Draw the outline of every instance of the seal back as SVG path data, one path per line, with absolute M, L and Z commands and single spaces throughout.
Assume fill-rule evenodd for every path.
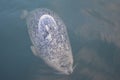
M 67 29 L 65 25 L 58 15 L 57 15 L 52 11 L 48 9 L 44 8 L 40 9 L 40 8 L 35 10 L 31 12 L 30 12 L 27 18 L 27 23 L 29 35 L 33 45 L 31 48 L 33 52 L 36 56 L 41 57 L 48 65 L 49 66 L 61 73 L 64 74 L 69 74 L 73 72 L 73 59 L 72 52 L 68 36 L 67 31 Z

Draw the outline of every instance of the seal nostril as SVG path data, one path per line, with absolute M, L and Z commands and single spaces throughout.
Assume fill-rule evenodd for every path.
M 73 72 L 69 70 L 68 73 L 69 74 L 71 74 Z

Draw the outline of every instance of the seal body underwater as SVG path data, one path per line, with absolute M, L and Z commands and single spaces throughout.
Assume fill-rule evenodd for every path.
M 64 74 L 68 75 L 72 73 L 73 71 L 73 59 L 71 47 L 70 42 L 68 36 L 67 29 L 61 18 L 56 14 L 52 11 L 48 9 L 44 8 L 38 8 L 28 13 L 28 15 L 26 17 L 27 24 L 28 30 L 29 35 L 32 42 L 31 50 L 32 50 L 34 55 L 41 58 L 49 66 L 54 69 L 57 70 L 60 74 Z

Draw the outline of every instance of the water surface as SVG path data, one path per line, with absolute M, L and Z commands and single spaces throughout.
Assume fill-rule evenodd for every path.
M 9 0 L 1 0 L 0 3 L 0 80 L 119 80 L 120 78 L 119 76 L 120 72 L 120 16 L 120 1 L 118 0 Z M 31 42 L 28 35 L 26 22 L 20 18 L 22 10 L 26 10 L 30 11 L 35 9 L 37 8 L 47 8 L 52 10 L 60 16 L 63 20 L 67 27 L 71 45 L 72 47 L 74 58 L 75 64 L 78 64 L 74 71 L 72 75 L 68 76 L 58 75 L 54 74 L 54 71 L 49 68 L 42 60 L 34 56 L 31 50 L 30 49 Z

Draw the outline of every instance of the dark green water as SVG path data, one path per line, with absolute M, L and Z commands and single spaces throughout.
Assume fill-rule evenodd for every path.
M 120 1 L 118 0 L 0 0 L 0 80 L 118 80 L 120 79 L 119 74 L 120 76 Z M 20 18 L 22 10 L 26 10 L 30 11 L 35 9 L 38 8 L 47 8 L 52 10 L 56 13 L 62 18 L 68 29 L 69 36 L 73 52 L 74 60 L 75 64 L 78 64 L 73 73 L 69 76 L 57 75 L 41 60 L 33 55 L 32 51 L 30 49 L 31 42 L 30 41 L 27 30 L 26 21 Z

